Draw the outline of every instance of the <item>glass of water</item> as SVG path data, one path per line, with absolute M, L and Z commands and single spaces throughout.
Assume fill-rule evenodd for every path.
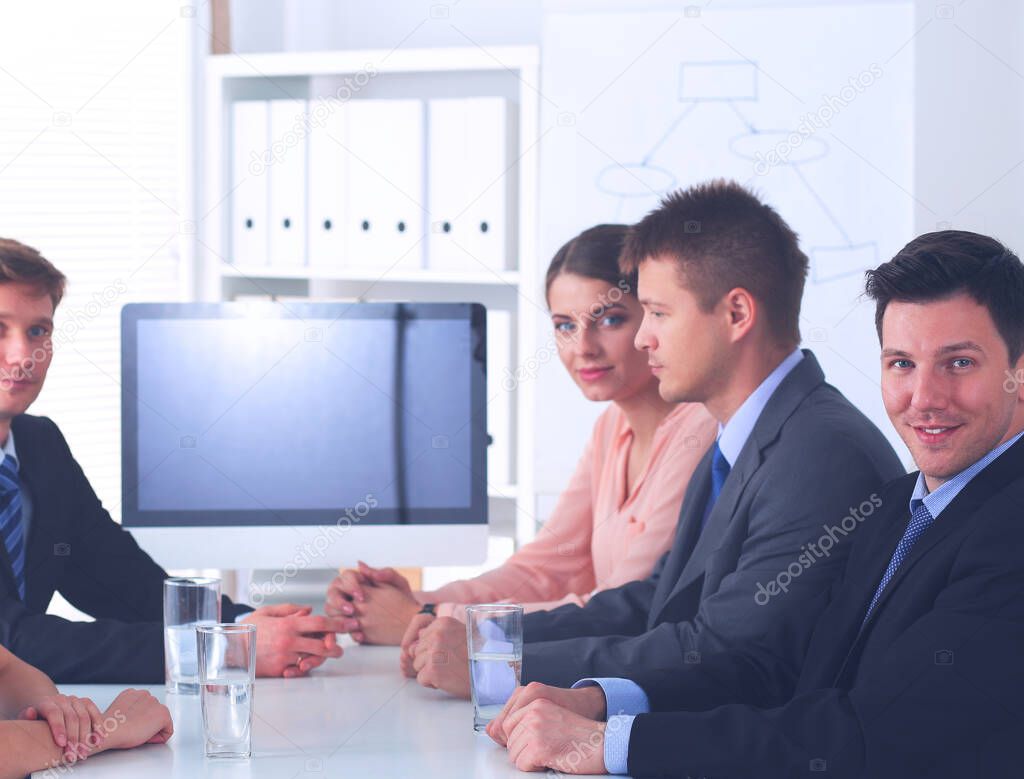
M 474 708 L 474 730 L 480 732 L 497 715 L 520 682 L 522 658 L 523 630 L 522 626 L 523 606 L 510 604 L 485 604 L 466 607 L 468 652 L 470 664 L 471 691 Z
M 196 694 L 198 690 L 195 629 L 198 624 L 214 624 L 220 622 L 221 608 L 221 583 L 219 579 L 202 577 L 173 577 L 164 580 L 164 615 L 165 671 L 166 688 L 168 693 Z
M 226 758 L 245 759 L 251 757 L 251 739 L 256 647 L 256 626 L 249 624 L 217 624 L 213 625 L 201 625 L 196 628 L 199 664 L 200 697 L 205 743 L 205 756 L 212 758 Z

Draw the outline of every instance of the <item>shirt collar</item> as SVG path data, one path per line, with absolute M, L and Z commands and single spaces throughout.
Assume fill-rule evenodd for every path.
M 15 442 L 13 430 L 10 429 L 5 443 L 0 451 L 6 456 L 10 456 L 14 462 L 16 471 L 20 465 L 15 447 Z M 4 458 L 0 458 L 1 461 Z
M 784 379 L 803 358 L 803 354 L 798 347 L 780 363 L 747 398 L 724 426 L 719 424 L 718 445 L 730 466 L 734 466 L 742 449 L 754 428 L 769 399 Z
M 928 492 L 923 473 L 919 472 L 917 481 L 910 500 L 910 511 L 913 512 L 919 502 L 923 502 L 933 519 L 938 517 L 941 512 L 949 505 L 974 477 L 1021 438 L 1024 433 L 1023 431 L 997 447 L 980 459 L 947 481 L 933 492 Z

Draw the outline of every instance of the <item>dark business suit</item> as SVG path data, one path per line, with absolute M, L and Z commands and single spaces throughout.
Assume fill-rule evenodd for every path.
M 635 668 L 686 666 L 699 662 L 701 656 L 757 640 L 780 621 L 790 626 L 787 654 L 795 668 L 850 546 L 847 535 L 833 531 L 835 545 L 807 568 L 799 564 L 805 545 L 818 540 L 864 502 L 872 510 L 871 496 L 888 481 L 905 473 L 896 455 L 879 430 L 827 382 L 813 354 L 805 350 L 804 359 L 793 368 L 771 396 L 735 462 L 702 532 L 699 527 L 710 488 L 711 452 L 698 465 L 686 491 L 673 548 L 660 561 L 649 578 L 596 594 L 584 607 L 570 605 L 524 618 L 524 679 L 566 686 L 587 676 L 626 676 Z M 795 562 L 801 572 L 776 596 L 758 594 Z
M 883 493 L 883 506 L 858 532 L 843 576 L 816 627 L 801 671 L 797 677 L 774 656 L 771 641 L 706 659 L 699 668 L 630 674 L 647 692 L 654 712 L 636 717 L 629 738 L 629 771 L 636 776 L 682 774 L 733 777 L 825 776 L 832 777 L 952 777 L 996 779 L 1024 776 L 1024 565 L 1024 439 L 983 469 L 934 520 L 906 557 L 862 628 L 869 604 L 910 518 L 908 503 L 917 475 L 900 479 Z
M 22 415 L 12 420 L 22 488 L 31 495 L 32 513 L 25 564 L 26 596 L 24 603 L 18 598 L 11 566 L 4 544 L 0 543 L 0 643 L 22 659 L 42 670 L 59 683 L 117 682 L 122 683 L 161 683 L 164 678 L 162 582 L 168 575 L 137 544 L 130 534 L 109 518 L 55 424 L 47 418 Z M 44 614 L 55 590 L 77 608 L 96 618 L 95 622 L 73 622 Z M 250 609 L 223 598 L 222 618 L 228 622 Z

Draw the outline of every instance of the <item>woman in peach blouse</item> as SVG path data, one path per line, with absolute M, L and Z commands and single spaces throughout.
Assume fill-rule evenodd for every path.
M 701 404 L 673 404 L 662 400 L 645 355 L 632 343 L 644 313 L 635 295 L 636 277 L 621 277 L 617 262 L 627 228 L 621 225 L 601 225 L 585 231 L 558 250 L 547 272 L 546 294 L 562 363 L 588 400 L 612 402 L 598 419 L 569 484 L 537 536 L 495 570 L 427 592 L 413 592 L 405 579 L 391 568 L 375 569 L 360 563 L 359 571 L 345 571 L 329 585 L 326 614 L 351 617 L 350 628 L 355 641 L 377 644 L 408 644 L 434 614 L 464 619 L 464 605 L 500 601 L 523 603 L 526 611 L 549 609 L 565 604 L 584 604 L 593 593 L 647 576 L 671 544 L 685 488 L 696 465 L 714 438 L 718 427 Z

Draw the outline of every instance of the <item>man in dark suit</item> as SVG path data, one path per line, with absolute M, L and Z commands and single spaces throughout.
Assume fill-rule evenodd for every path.
M 595 594 L 584 607 L 570 605 L 524 617 L 523 680 L 565 685 L 585 676 L 622 676 L 635 667 L 683 667 L 700 662 L 701 656 L 754 642 L 780 622 L 792 630 L 789 658 L 795 666 L 849 547 L 848 539 L 876 508 L 878 488 L 905 471 L 882 433 L 827 382 L 812 352 L 799 350 L 799 312 L 808 262 L 793 232 L 775 211 L 735 183 L 718 181 L 675 193 L 631 230 L 622 260 L 626 271 L 639 270 L 639 297 L 646 313 L 635 344 L 647 352 L 665 400 L 702 402 L 720 423 L 720 436 L 694 472 L 686 491 L 674 544 L 648 578 Z M 466 693 L 465 664 L 447 660 L 465 653 L 465 629 L 453 620 L 438 620 L 419 635 L 415 664 L 421 683 Z
M 12 240 L 0 239 L 0 530 L 0 644 L 60 683 L 91 682 L 159 683 L 164 679 L 162 584 L 167 575 L 105 511 L 56 426 L 50 419 L 24 414 L 42 388 L 52 356 L 53 314 L 64 292 L 65 277 L 35 250 Z M 312 616 L 308 607 L 288 605 L 252 609 L 223 598 L 222 619 L 257 624 L 257 674 L 263 676 L 298 676 L 341 652 L 334 634 L 348 629 L 344 620 Z M 93 622 L 72 622 L 45 613 L 54 592 L 59 592 L 73 605 L 97 619 Z
M 836 777 L 1004 777 L 1021 776 L 1024 685 L 1024 521 L 1024 264 L 997 241 L 974 233 L 946 231 L 919 236 L 891 261 L 868 273 L 867 294 L 875 300 L 882 361 L 882 393 L 888 415 L 921 469 L 892 483 L 882 492 L 882 505 L 857 534 L 844 574 L 817 624 L 799 674 L 778 659 L 786 637 L 776 633 L 682 671 L 635 667 L 628 675 L 632 682 L 602 680 L 572 691 L 536 686 L 519 691 L 490 729 L 521 769 L 549 766 L 582 773 L 609 771 L 636 775 L 803 776 L 819 772 Z M 603 724 L 580 715 L 606 709 L 612 716 Z

